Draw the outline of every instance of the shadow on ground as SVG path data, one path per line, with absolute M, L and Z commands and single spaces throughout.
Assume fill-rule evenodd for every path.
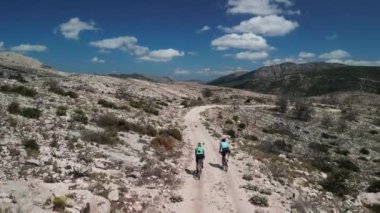
M 222 165 L 219 164 L 209 163 L 209 165 L 215 168 L 217 168 L 221 170 L 223 170 L 223 169 Z

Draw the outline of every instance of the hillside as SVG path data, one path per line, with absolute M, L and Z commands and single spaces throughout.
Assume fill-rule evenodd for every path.
M 347 66 L 339 64 L 317 63 L 300 64 L 288 63 L 265 67 L 250 72 L 233 78 L 228 78 L 230 81 L 224 81 L 225 76 L 208 83 L 211 85 L 224 86 L 272 94 L 292 94 L 296 93 L 305 96 L 312 96 L 321 95 L 333 92 L 348 91 L 363 91 L 371 93 L 380 93 L 380 67 L 374 67 Z

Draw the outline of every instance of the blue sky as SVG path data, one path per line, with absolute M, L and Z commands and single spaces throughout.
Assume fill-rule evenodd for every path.
M 38 59 L 47 64 L 64 71 L 94 73 L 131 73 L 135 72 L 150 75 L 164 75 L 179 79 L 198 79 L 207 80 L 240 70 L 252 70 L 262 66 L 290 61 L 300 63 L 312 61 L 325 61 L 359 65 L 380 66 L 380 16 L 378 12 L 380 2 L 375 0 L 318 0 L 314 1 L 286 0 L 145 0 L 134 1 L 118 0 L 105 1 L 95 0 L 69 1 L 47 0 L 1 0 L 0 5 L 0 50 L 18 52 Z

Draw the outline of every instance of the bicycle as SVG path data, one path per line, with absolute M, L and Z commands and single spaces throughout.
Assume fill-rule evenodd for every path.
M 202 171 L 203 163 L 203 158 L 202 160 L 198 160 L 196 170 L 196 175 L 198 178 L 199 179 L 200 179 Z
M 222 167 L 225 172 L 229 171 L 228 170 L 228 160 L 225 155 L 222 157 Z

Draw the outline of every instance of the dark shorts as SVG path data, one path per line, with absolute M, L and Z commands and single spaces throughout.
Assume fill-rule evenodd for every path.
M 222 149 L 221 153 L 224 158 L 226 154 L 229 153 L 230 153 L 230 149 L 226 148 L 228 149 Z
M 200 161 L 198 160 L 203 160 L 205 158 L 204 154 L 200 154 L 202 155 L 196 155 L 196 162 Z

